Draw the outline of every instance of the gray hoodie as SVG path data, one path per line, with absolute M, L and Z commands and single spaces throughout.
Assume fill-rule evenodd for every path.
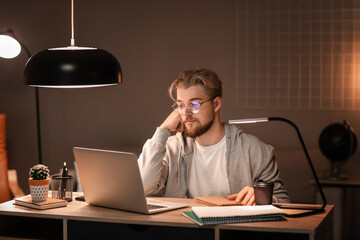
M 193 152 L 194 138 L 184 138 L 181 132 L 171 137 L 169 131 L 158 127 L 152 138 L 147 141 L 144 146 L 138 161 L 146 195 L 151 196 L 156 196 L 186 198 L 188 179 L 193 157 Z M 246 133 L 237 126 L 225 124 L 225 129 L 227 152 L 227 171 L 230 190 L 232 194 L 238 193 L 246 186 L 252 186 L 255 181 L 260 180 L 274 182 L 273 202 L 290 202 L 287 192 L 283 186 L 279 177 L 279 173 L 274 155 L 274 148 L 262 142 L 256 137 Z

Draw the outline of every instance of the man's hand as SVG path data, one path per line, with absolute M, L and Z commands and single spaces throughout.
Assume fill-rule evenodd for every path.
M 178 111 L 174 110 L 160 126 L 160 128 L 166 129 L 170 131 L 174 131 L 181 132 L 183 131 L 183 127 L 182 120 L 181 116 Z
M 229 200 L 235 200 L 235 201 L 240 203 L 243 205 L 255 205 L 255 201 L 254 188 L 252 187 L 246 186 L 237 194 L 230 195 L 226 198 Z

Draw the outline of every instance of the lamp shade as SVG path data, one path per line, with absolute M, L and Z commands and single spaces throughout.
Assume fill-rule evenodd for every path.
M 4 58 L 9 59 L 17 57 L 20 53 L 21 51 L 21 47 L 19 42 L 14 38 L 10 36 L 0 34 L 0 57 Z
M 122 80 L 122 73 L 120 65 L 116 58 L 111 54 L 105 50 L 93 48 L 75 47 L 65 47 L 63 48 L 56 48 L 44 50 L 37 53 L 30 58 L 26 64 L 24 72 L 24 81 L 26 85 L 38 87 L 69 88 L 94 87 L 121 84 Z

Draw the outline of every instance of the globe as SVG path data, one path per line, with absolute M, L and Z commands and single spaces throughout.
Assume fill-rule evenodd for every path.
M 340 177 L 340 171 L 339 169 L 340 165 L 344 163 L 355 153 L 357 145 L 357 141 L 356 134 L 354 130 L 347 121 L 343 121 L 343 123 L 334 123 L 327 126 L 321 133 L 319 139 L 319 146 L 322 153 L 326 158 L 330 160 L 331 164 L 331 171 L 330 178 L 337 179 L 341 179 L 344 177 Z

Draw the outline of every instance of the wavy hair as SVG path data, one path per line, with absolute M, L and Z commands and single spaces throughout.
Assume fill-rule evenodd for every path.
M 186 89 L 192 86 L 201 85 L 204 89 L 206 94 L 210 97 L 222 97 L 222 82 L 216 73 L 208 69 L 202 68 L 198 68 L 194 69 L 188 69 L 180 73 L 178 77 L 171 85 L 169 89 L 169 95 L 172 100 L 176 101 L 177 97 L 177 92 L 178 88 L 184 88 Z

